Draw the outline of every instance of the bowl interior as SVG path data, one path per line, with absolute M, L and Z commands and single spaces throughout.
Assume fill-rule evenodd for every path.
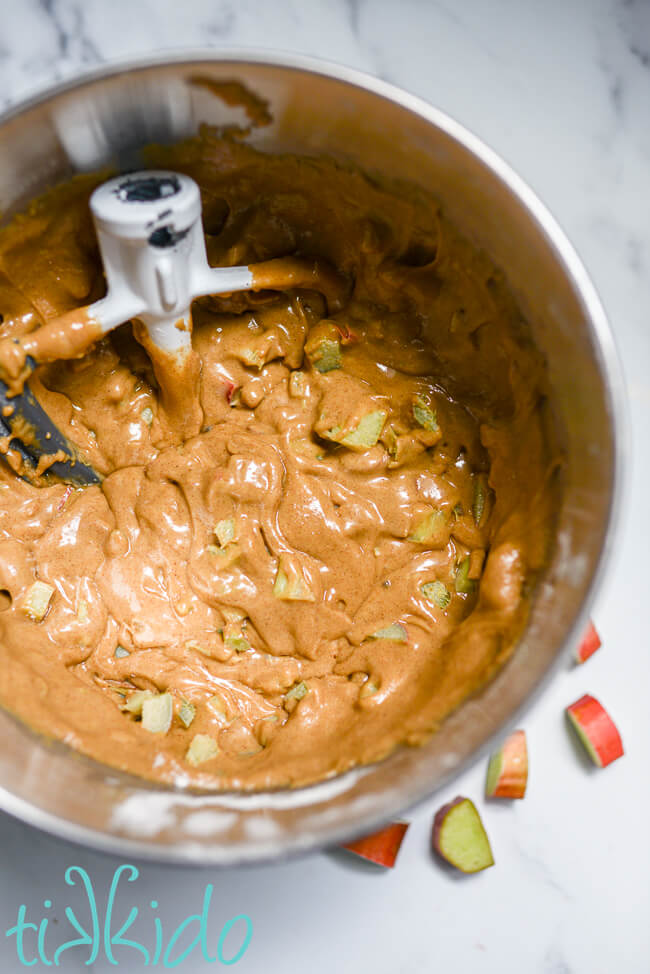
M 221 61 L 202 56 L 108 70 L 28 103 L 0 120 L 0 210 L 5 218 L 42 190 L 78 171 L 116 163 L 124 169 L 138 164 L 138 149 L 154 141 L 171 142 L 194 133 L 200 124 L 246 123 L 272 116 L 271 124 L 253 125 L 248 140 L 264 151 L 324 152 L 358 164 L 369 173 L 414 182 L 436 195 L 459 228 L 503 269 L 548 363 L 554 409 L 566 437 L 565 486 L 553 558 L 536 594 L 530 620 L 516 653 L 482 693 L 465 703 L 424 748 L 400 750 L 381 764 L 308 788 L 274 794 L 195 796 L 152 786 L 104 768 L 58 744 L 40 740 L 8 714 L 0 711 L 0 803 L 6 810 L 53 832 L 97 846 L 142 856 L 222 864 L 272 858 L 330 843 L 386 820 L 432 792 L 481 751 L 541 689 L 586 618 L 587 604 L 610 534 L 618 465 L 615 423 L 620 410 L 620 379 L 604 314 L 583 269 L 564 236 L 531 192 L 498 158 L 453 121 L 417 99 L 349 70 L 297 59 L 277 61 L 230 54 Z

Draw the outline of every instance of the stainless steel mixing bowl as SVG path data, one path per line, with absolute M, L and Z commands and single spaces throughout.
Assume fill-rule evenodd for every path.
M 200 122 L 222 124 L 244 116 L 192 80 L 198 77 L 239 82 L 269 102 L 274 122 L 253 130 L 249 140 L 262 149 L 331 154 L 354 161 L 368 171 L 410 180 L 434 192 L 459 226 L 503 268 L 549 364 L 553 404 L 566 433 L 566 482 L 553 559 L 537 591 L 529 624 L 515 654 L 490 685 L 456 711 L 427 745 L 418 749 L 403 748 L 380 764 L 316 786 L 272 794 L 195 796 L 182 791 L 149 785 L 78 756 L 62 744 L 43 741 L 8 714 L 0 711 L 0 807 L 25 821 L 64 837 L 120 854 L 202 864 L 227 864 L 273 859 L 337 842 L 388 820 L 431 793 L 484 751 L 540 692 L 579 635 L 612 538 L 621 469 L 622 385 L 611 335 L 601 306 L 583 267 L 561 230 L 532 192 L 502 160 L 456 122 L 419 99 L 356 71 L 304 58 L 229 52 L 221 58 L 207 51 L 107 67 L 17 106 L 0 120 L 0 212 L 8 216 L 36 194 L 80 169 L 93 169 L 115 160 L 123 167 L 136 165 L 138 148 L 155 140 L 174 141 L 194 132 Z

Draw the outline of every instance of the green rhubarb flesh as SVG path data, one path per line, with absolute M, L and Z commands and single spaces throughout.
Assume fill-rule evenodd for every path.
M 220 751 L 216 740 L 209 735 L 203 734 L 196 734 L 192 740 L 185 756 L 187 762 L 195 767 L 216 757 Z
M 416 396 L 413 401 L 412 409 L 414 418 L 418 425 L 426 430 L 436 432 L 438 428 L 436 412 L 434 411 L 424 397 L 420 396 Z
M 218 521 L 214 528 L 214 532 L 219 545 L 222 549 L 235 540 L 235 522 L 233 517 Z
M 503 768 L 503 756 L 501 751 L 496 751 L 490 758 L 488 765 L 486 780 L 486 796 L 493 796 Z
M 468 555 L 457 567 L 455 579 L 455 587 L 458 594 L 471 594 L 476 589 L 476 581 L 469 578 L 470 558 Z
M 307 585 L 304 579 L 294 573 L 288 572 L 281 562 L 277 572 L 273 590 L 273 595 L 280 600 L 293 601 L 314 601 L 315 597 Z
M 446 609 L 451 600 L 451 595 L 444 584 L 440 580 L 421 584 L 421 591 L 426 599 L 442 609 Z
M 493 865 L 494 861 L 490 843 L 476 808 L 469 799 L 465 799 L 449 810 L 441 827 L 438 841 L 439 849 L 444 858 L 465 873 L 474 873 Z
M 45 616 L 48 610 L 50 602 L 55 590 L 54 587 L 43 581 L 37 580 L 30 587 L 26 595 L 22 605 L 22 610 L 28 617 L 34 621 L 41 621 Z
M 600 756 L 575 715 L 569 710 L 566 711 L 570 724 L 575 731 L 580 741 L 590 758 L 597 766 L 602 767 L 602 760 Z
M 156 695 L 150 690 L 136 690 L 131 694 L 123 705 L 122 709 L 136 716 L 142 715 L 143 706 L 146 701 L 151 699 Z
M 295 398 L 301 398 L 305 396 L 306 392 L 306 375 L 301 371 L 293 371 L 289 377 L 289 395 Z
M 426 516 L 417 526 L 409 538 L 410 541 L 418 543 L 427 544 L 440 540 L 441 536 L 445 530 L 446 526 L 446 518 L 443 512 L 436 509 Z
M 476 524 L 480 526 L 485 510 L 487 498 L 487 477 L 483 474 L 476 475 L 474 486 L 474 495 L 472 509 L 473 516 Z
M 241 359 L 244 363 L 246 365 L 253 368 L 261 369 L 264 363 L 263 358 L 259 350 L 246 347 L 241 349 L 239 354 Z
M 166 692 L 151 697 L 143 701 L 142 710 L 142 725 L 144 729 L 152 733 L 166 733 L 170 729 L 173 712 L 173 703 L 171 695 Z
M 356 448 L 366 449 L 370 448 L 376 444 L 381 434 L 386 419 L 387 413 L 382 410 L 377 410 L 367 414 L 361 418 L 357 426 L 343 437 L 340 441 L 345 446 L 353 449 Z
M 224 641 L 225 645 L 237 653 L 242 653 L 251 649 L 249 641 L 242 635 L 236 635 L 232 634 L 225 637 Z
M 323 338 L 309 350 L 305 348 L 307 356 L 313 367 L 322 374 L 342 368 L 342 360 L 340 344 L 337 340 L 327 338 Z
M 222 548 L 215 545 L 207 545 L 206 549 L 214 558 L 219 568 L 225 569 L 234 563 L 241 556 L 241 550 L 238 544 L 231 543 Z
M 178 710 L 178 718 L 186 729 L 191 725 L 196 715 L 196 707 L 188 701 L 183 700 Z
M 395 623 L 378 630 L 372 634 L 371 638 L 376 639 L 384 639 L 399 642 L 408 642 L 408 636 L 406 628 L 401 623 Z

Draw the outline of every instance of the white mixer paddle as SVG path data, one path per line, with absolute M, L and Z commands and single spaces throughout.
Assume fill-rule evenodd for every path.
M 24 383 L 37 365 L 81 356 L 101 337 L 126 321 L 135 319 L 137 337 L 149 353 L 163 393 L 169 398 L 162 406 L 191 425 L 194 421 L 187 394 L 197 382 L 198 366 L 191 345 L 191 302 L 201 296 L 262 289 L 311 288 L 325 294 L 330 312 L 339 309 L 347 289 L 345 281 L 330 265 L 320 259 L 282 258 L 248 266 L 212 268 L 208 263 L 201 220 L 201 200 L 197 184 L 186 175 L 165 171 L 144 171 L 116 177 L 96 188 L 90 200 L 107 286 L 105 298 L 52 320 L 22 338 L 4 338 L 0 343 L 0 411 L 11 449 L 17 449 L 28 471 L 35 469 L 41 456 L 58 452 L 62 458 L 50 468 L 58 477 L 80 483 L 97 482 L 100 477 L 80 460 L 73 445 L 56 429 Z M 35 433 L 25 439 L 25 427 Z

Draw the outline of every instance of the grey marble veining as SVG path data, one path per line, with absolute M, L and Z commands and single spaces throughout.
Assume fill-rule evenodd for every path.
M 385 875 L 352 867 L 343 855 L 324 855 L 272 868 L 214 873 L 145 865 L 137 890 L 142 903 L 158 898 L 165 924 L 177 923 L 211 880 L 215 885 L 215 915 L 224 918 L 240 910 L 250 913 L 256 929 L 250 951 L 235 970 L 275 973 L 299 965 L 317 974 L 328 972 L 499 974 L 646 974 L 650 966 L 650 852 L 647 823 L 648 802 L 650 657 L 645 616 L 650 515 L 647 486 L 650 471 L 650 0 L 275 0 L 0 0 L 0 107 L 103 62 L 183 46 L 272 48 L 307 53 L 353 65 L 418 93 L 475 130 L 527 179 L 558 218 L 584 259 L 608 310 L 626 373 L 630 404 L 630 441 L 634 459 L 616 551 L 594 612 L 605 646 L 585 667 L 561 673 L 525 720 L 531 754 L 531 786 L 524 802 L 498 806 L 479 804 L 497 856 L 495 868 L 468 879 L 452 876 L 430 861 L 429 832 L 434 808 L 457 793 L 480 799 L 485 768 L 482 762 L 416 812 L 395 872 Z M 64 924 L 65 866 L 83 863 L 104 895 L 117 860 L 70 847 L 0 815 L 0 920 L 0 970 L 18 970 L 3 933 L 20 902 L 37 911 L 48 894 L 60 925 Z M 626 744 L 627 756 L 602 772 L 588 773 L 567 738 L 561 709 L 584 692 L 595 693 L 615 716 Z M 115 969 L 99 960 L 88 968 L 81 957 L 62 970 L 104 972 Z M 190 962 L 179 970 L 208 971 L 215 966 Z

